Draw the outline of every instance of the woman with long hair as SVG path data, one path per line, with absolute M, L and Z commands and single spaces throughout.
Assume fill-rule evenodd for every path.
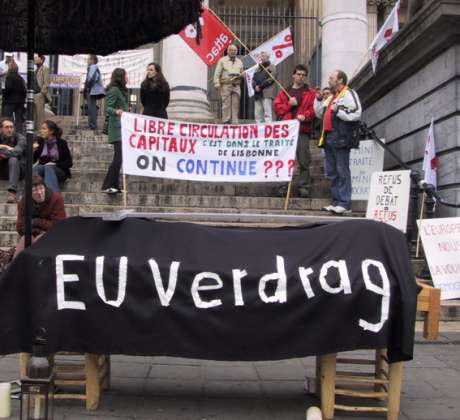
M 128 111 L 128 90 L 126 86 L 127 83 L 126 72 L 123 68 L 116 68 L 112 73 L 110 82 L 106 89 L 106 114 L 108 118 L 108 141 L 114 146 L 114 154 L 113 159 L 109 167 L 102 186 L 102 192 L 109 194 L 115 194 L 121 192 L 119 184 L 119 178 L 122 162 L 121 126 L 121 116 L 123 112 Z
M 5 88 L 3 93 L 2 112 L 2 116 L 7 117 L 14 118 L 15 128 L 17 132 L 22 133 L 23 131 L 23 116 L 27 90 L 24 79 L 18 74 L 18 65 L 13 59 L 8 65 L 8 70 L 5 79 Z
M 145 80 L 142 83 L 140 92 L 141 102 L 144 109 L 143 114 L 149 116 L 167 119 L 168 117 L 166 109 L 170 100 L 170 87 L 163 74 L 160 66 L 156 63 L 150 63 L 147 68 L 147 72 Z
M 60 192 L 59 184 L 71 177 L 70 169 L 73 165 L 72 158 L 67 142 L 62 137 L 62 129 L 53 121 L 47 120 L 42 123 L 40 130 L 40 134 L 33 146 L 34 150 L 33 162 L 37 164 L 33 167 L 33 174 L 41 176 L 44 180 L 46 186 L 53 192 Z

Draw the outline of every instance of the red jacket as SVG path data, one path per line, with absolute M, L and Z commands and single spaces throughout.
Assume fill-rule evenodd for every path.
M 64 202 L 62 197 L 59 193 L 47 191 L 47 196 L 44 201 L 38 208 L 34 208 L 32 212 L 32 232 L 33 236 L 37 236 L 39 233 L 46 232 L 51 229 L 54 224 L 66 217 Z M 22 236 L 24 235 L 24 198 L 18 204 L 17 229 L 18 233 Z
M 312 122 L 315 118 L 315 113 L 313 108 L 313 104 L 315 99 L 315 92 L 312 88 L 307 88 L 303 95 L 301 103 L 294 115 L 292 112 L 292 107 L 289 103 L 289 99 L 284 91 L 280 91 L 274 101 L 273 105 L 275 113 L 277 116 L 282 118 L 282 120 L 295 119 L 297 115 L 305 115 L 305 121 L 301 123 L 301 132 L 307 133 L 311 133 L 312 129 Z

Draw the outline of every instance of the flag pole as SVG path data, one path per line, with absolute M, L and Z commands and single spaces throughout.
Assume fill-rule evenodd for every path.
M 229 30 L 237 41 L 249 52 L 251 51 L 236 34 L 230 29 L 226 23 L 222 21 L 218 15 L 208 6 L 208 10 Z M 287 91 L 277 79 L 263 66 L 261 66 L 262 68 L 267 74 L 278 86 L 288 97 L 290 99 L 292 98 L 291 97 Z
M 286 211 L 288 209 L 288 205 L 291 191 L 292 185 L 292 180 L 288 182 L 288 187 L 285 200 L 284 210 Z
M 127 207 L 127 182 L 126 175 L 127 174 L 123 173 L 123 205 L 126 210 Z
M 423 219 L 424 209 L 426 193 L 424 192 L 423 191 L 422 199 L 422 203 L 420 212 L 420 216 L 419 218 L 421 223 Z M 419 256 L 420 244 L 420 225 L 419 227 L 417 236 L 416 251 L 416 258 L 420 257 Z

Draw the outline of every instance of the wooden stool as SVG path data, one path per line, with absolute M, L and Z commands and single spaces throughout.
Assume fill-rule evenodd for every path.
M 54 399 L 59 400 L 70 399 L 86 401 L 86 410 L 96 410 L 99 405 L 101 390 L 110 388 L 110 355 L 98 355 L 87 353 L 83 355 L 76 353 L 58 353 L 53 356 L 53 368 L 55 376 L 55 385 L 60 387 L 75 386 L 82 388 L 80 392 L 61 392 L 54 394 Z M 21 377 L 25 376 L 27 363 L 30 357 L 29 353 L 20 353 L 20 369 Z M 73 360 L 65 359 L 72 355 Z
M 397 420 L 399 415 L 401 390 L 403 373 L 403 362 L 389 364 L 385 350 L 376 350 L 376 359 L 337 358 L 337 354 L 329 354 L 317 357 L 317 389 L 320 393 L 321 407 L 324 420 L 333 420 L 335 410 L 359 413 L 363 412 L 382 413 L 387 413 L 387 420 Z M 387 406 L 362 406 L 342 404 L 336 404 L 336 396 L 384 400 Z M 373 372 L 337 371 L 337 364 L 373 366 Z

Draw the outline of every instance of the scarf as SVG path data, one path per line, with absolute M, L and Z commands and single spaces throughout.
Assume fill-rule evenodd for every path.
M 54 162 L 59 160 L 59 152 L 57 144 L 57 140 L 58 139 L 54 138 L 51 140 L 44 140 L 44 144 L 40 158 L 44 159 L 48 158 L 49 161 L 53 161 Z
M 330 106 L 331 106 L 334 99 L 338 100 L 343 97 L 348 89 L 349 89 L 347 84 L 337 96 L 335 99 L 332 95 L 328 98 L 327 103 L 326 109 Z M 321 134 L 320 138 L 318 142 L 318 147 L 324 147 L 325 133 L 325 120 L 326 112 L 324 112 L 323 117 L 322 131 Z

